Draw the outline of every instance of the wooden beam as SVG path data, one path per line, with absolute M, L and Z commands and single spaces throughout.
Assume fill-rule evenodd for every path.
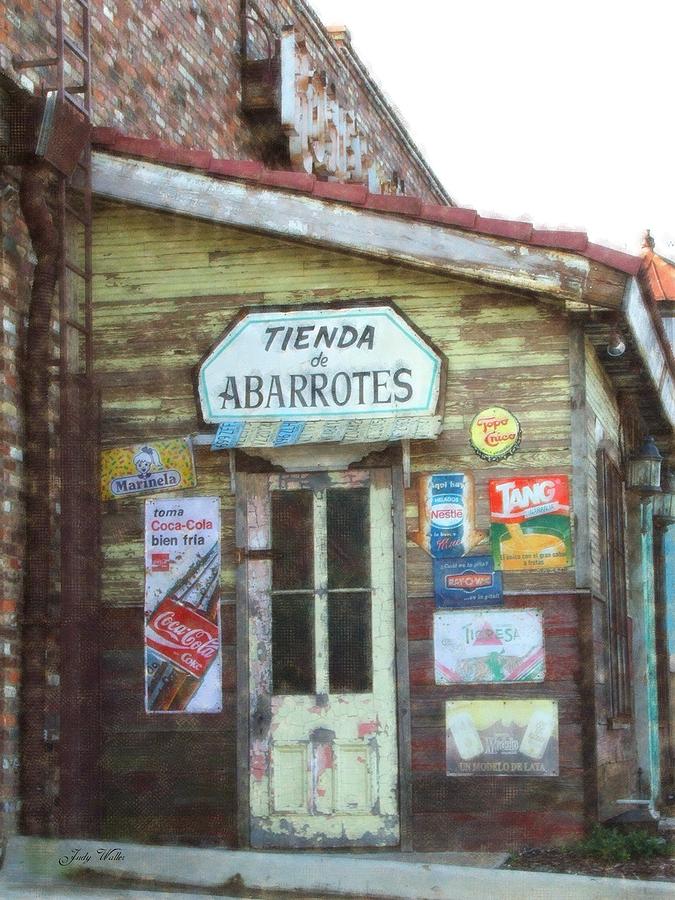
M 392 469 L 392 505 L 394 564 L 394 589 L 396 648 L 396 671 L 399 771 L 400 845 L 401 851 L 411 851 L 413 847 L 412 820 L 412 763 L 410 682 L 408 652 L 408 630 L 405 501 L 402 469 L 395 465 Z
M 637 278 L 631 278 L 626 287 L 623 305 L 623 311 L 638 350 L 660 399 L 661 406 L 670 425 L 675 427 L 675 380 L 668 356 L 668 348 L 664 347 L 646 302 L 642 295 Z
M 249 714 L 248 597 L 246 562 L 242 562 L 237 565 L 236 584 L 237 608 L 236 617 L 237 716 L 237 822 L 238 844 L 240 848 L 248 847 L 250 842 L 249 765 Z M 246 548 L 248 531 L 247 514 L 247 476 L 243 473 L 235 473 L 236 496 L 235 543 L 237 548 Z
M 569 355 L 571 418 L 572 494 L 575 527 L 574 534 L 575 583 L 577 588 L 591 588 L 591 557 L 588 485 L 588 410 L 586 398 L 586 359 L 584 327 L 580 321 L 573 319 L 570 324 Z
M 284 192 L 257 185 L 217 179 L 208 175 L 176 169 L 140 160 L 111 156 L 99 152 L 93 154 L 93 190 L 100 196 L 145 207 L 263 233 L 279 238 L 296 240 L 454 276 L 564 299 L 576 300 L 616 308 L 621 302 L 619 286 L 616 298 L 609 295 L 606 282 L 597 290 L 590 261 L 573 253 L 532 246 L 413 219 L 407 219 L 297 193 Z

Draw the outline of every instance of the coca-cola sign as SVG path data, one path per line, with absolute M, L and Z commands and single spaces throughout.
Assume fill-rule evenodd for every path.
M 146 580 L 145 611 L 146 712 L 219 712 L 222 707 L 220 631 L 219 607 L 220 599 L 220 515 L 218 498 L 182 498 L 146 500 L 145 558 Z
M 146 644 L 187 672 L 201 678 L 218 653 L 219 647 L 219 635 L 217 626 L 204 617 L 177 603 L 170 598 L 165 598 L 152 616 L 147 626 L 146 637 Z

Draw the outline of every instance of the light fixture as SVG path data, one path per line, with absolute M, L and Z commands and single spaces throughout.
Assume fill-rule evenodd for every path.
M 651 435 L 646 437 L 638 453 L 632 456 L 628 462 L 627 487 L 643 494 L 655 494 L 661 492 L 661 471 L 662 457 L 655 443 L 654 439 Z
M 609 335 L 607 343 L 607 354 L 613 358 L 617 358 L 623 355 L 626 349 L 626 344 L 621 333 L 615 325 Z
M 654 509 L 654 516 L 659 518 L 664 525 L 675 524 L 675 469 L 670 468 L 667 472 L 664 478 L 664 490 L 659 496 L 655 498 Z

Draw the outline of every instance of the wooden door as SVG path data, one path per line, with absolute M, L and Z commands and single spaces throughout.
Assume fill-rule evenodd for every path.
M 247 508 L 249 632 L 250 838 L 253 847 L 378 846 L 396 845 L 399 841 L 391 475 L 388 469 L 335 473 L 247 475 Z

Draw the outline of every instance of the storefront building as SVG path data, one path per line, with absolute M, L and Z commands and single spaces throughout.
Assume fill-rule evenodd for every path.
M 404 149 L 420 188 L 402 195 L 400 172 L 385 181 L 328 174 L 290 142 L 293 171 L 196 147 L 184 154 L 155 137 L 101 126 L 92 132 L 92 377 L 67 382 L 80 400 L 61 437 L 61 453 L 75 470 L 63 515 L 70 528 L 63 553 L 68 589 L 54 589 L 63 629 L 48 637 L 56 658 L 37 675 L 57 693 L 42 692 L 40 710 L 24 708 L 21 830 L 131 840 L 265 848 L 398 847 L 404 850 L 503 849 L 567 841 L 630 808 L 663 809 L 673 778 L 669 712 L 667 539 L 670 495 L 664 476 L 675 417 L 673 353 L 640 259 L 591 244 L 583 233 L 542 230 L 451 206 L 408 146 Z M 59 820 L 49 821 L 45 784 L 60 798 Z M 42 743 L 38 772 L 27 772 L 27 759 Z

